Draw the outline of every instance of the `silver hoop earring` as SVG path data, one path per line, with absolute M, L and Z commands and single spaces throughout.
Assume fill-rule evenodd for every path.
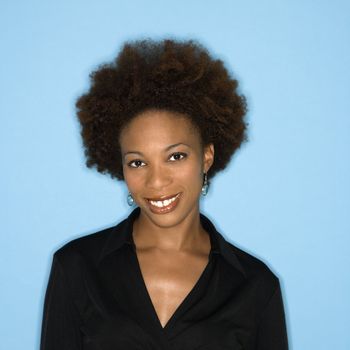
M 129 206 L 132 206 L 134 204 L 134 200 L 130 192 L 129 191 L 127 198 L 127 202 Z
M 204 182 L 201 190 L 201 194 L 204 196 L 206 196 L 208 192 L 209 187 L 207 179 L 207 173 L 204 173 Z

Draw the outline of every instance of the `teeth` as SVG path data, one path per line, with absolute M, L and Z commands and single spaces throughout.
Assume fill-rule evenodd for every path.
M 150 203 L 153 205 L 154 205 L 158 207 L 162 207 L 167 206 L 174 201 L 175 201 L 175 199 L 179 196 L 177 195 L 172 198 L 162 201 L 151 201 L 150 199 Z

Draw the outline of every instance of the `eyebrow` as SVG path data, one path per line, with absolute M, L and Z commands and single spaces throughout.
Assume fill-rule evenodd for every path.
M 188 144 L 180 142 L 180 143 L 173 144 L 168 146 L 164 149 L 164 152 L 166 152 L 170 150 L 172 148 L 174 148 L 180 145 L 183 145 L 188 147 L 191 148 Z M 129 154 L 137 154 L 143 156 L 143 153 L 138 151 L 128 151 L 123 154 L 124 157 Z

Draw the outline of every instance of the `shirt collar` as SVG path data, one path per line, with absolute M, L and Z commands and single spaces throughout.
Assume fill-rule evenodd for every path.
M 100 261 L 107 255 L 127 244 L 133 246 L 134 242 L 132 236 L 133 221 L 140 215 L 140 208 L 136 207 L 129 215 L 128 217 L 112 228 L 112 232 L 108 237 L 106 242 L 102 249 L 99 261 Z M 211 254 L 221 254 L 228 263 L 238 270 L 246 277 L 245 271 L 234 251 L 234 247 L 228 242 L 225 239 L 216 229 L 214 225 L 204 214 L 200 213 L 200 218 L 203 228 L 209 233 L 211 242 Z

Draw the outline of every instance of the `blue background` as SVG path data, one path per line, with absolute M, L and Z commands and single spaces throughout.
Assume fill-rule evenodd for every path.
M 86 168 L 74 108 L 75 99 L 88 87 L 88 75 L 98 64 L 113 60 L 124 40 L 144 37 L 161 38 L 169 35 L 178 38 L 195 38 L 204 44 L 215 56 L 224 60 L 228 68 L 239 79 L 241 90 L 249 99 L 249 142 L 235 155 L 228 169 L 214 179 L 208 195 L 202 202 L 202 211 L 210 217 L 228 240 L 266 262 L 281 280 L 291 349 L 343 350 L 350 349 L 349 219 L 350 177 L 349 154 L 350 6 L 348 1 L 161 1 L 8 1 L 0 4 L 0 31 L 1 53 L 0 75 L 1 229 L 0 256 L 0 336 L 3 349 L 38 349 L 44 296 L 53 251 L 69 240 L 114 225 L 129 213 L 124 184 Z

